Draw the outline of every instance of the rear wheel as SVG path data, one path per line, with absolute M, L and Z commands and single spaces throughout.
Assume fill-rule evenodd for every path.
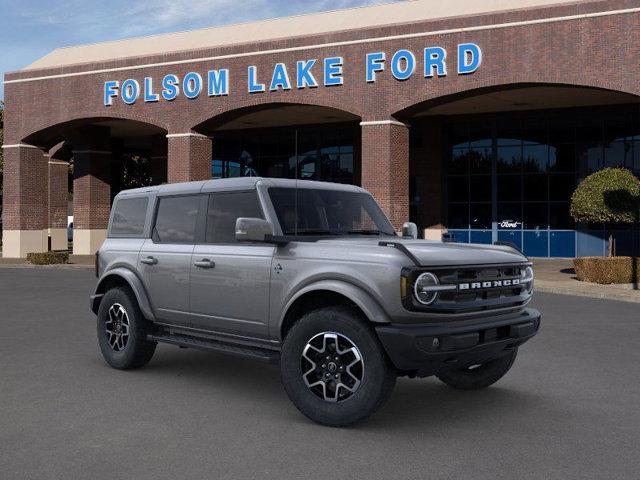
M 282 381 L 289 398 L 302 413 L 315 422 L 331 426 L 345 426 L 365 419 L 381 407 L 391 394 L 396 380 L 396 373 L 371 327 L 353 311 L 344 307 L 328 307 L 308 313 L 293 326 L 284 340 L 280 364 Z
M 446 384 L 456 389 L 469 390 L 476 390 L 486 388 L 498 381 L 509 371 L 515 361 L 517 354 L 517 349 L 514 349 L 499 357 L 479 365 L 473 365 L 464 369 L 452 370 L 438 375 L 439 379 Z
M 131 369 L 141 367 L 150 361 L 155 351 L 157 343 L 146 340 L 149 327 L 149 323 L 142 315 L 134 295 L 128 289 L 120 287 L 109 290 L 104 296 L 99 306 L 97 325 L 97 333 L 99 345 L 104 358 L 110 366 L 119 369 Z

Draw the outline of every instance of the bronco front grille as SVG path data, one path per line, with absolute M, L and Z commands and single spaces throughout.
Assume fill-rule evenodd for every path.
M 438 297 L 431 305 L 421 306 L 413 296 L 410 300 L 412 309 L 449 313 L 470 312 L 520 306 L 526 304 L 532 295 L 527 284 L 519 283 L 523 278 L 523 273 L 530 264 L 512 264 L 504 265 L 425 268 L 416 269 L 410 273 L 410 284 L 422 273 L 427 271 L 437 275 L 440 286 L 449 288 L 439 288 Z

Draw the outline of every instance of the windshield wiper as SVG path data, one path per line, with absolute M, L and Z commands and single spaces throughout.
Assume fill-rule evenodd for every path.
M 351 230 L 346 233 L 350 234 L 371 235 L 390 235 L 389 233 L 383 232 L 379 230 L 375 230 L 371 229 L 373 230 Z
M 339 235 L 339 233 L 338 232 L 325 229 L 306 229 L 302 230 L 297 230 L 297 235 Z M 288 232 L 289 235 L 294 235 L 294 232 Z

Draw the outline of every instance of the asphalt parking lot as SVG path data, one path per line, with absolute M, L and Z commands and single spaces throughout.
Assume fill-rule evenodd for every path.
M 400 379 L 390 402 L 367 422 L 348 429 L 332 429 L 313 424 L 297 412 L 280 386 L 277 367 L 215 354 L 161 346 L 147 368 L 129 372 L 113 371 L 103 362 L 95 340 L 95 322 L 88 309 L 88 297 L 95 281 L 91 271 L 82 269 L 0 269 L 0 479 L 178 479 L 321 479 L 440 479 L 640 479 L 640 316 L 637 304 L 538 293 L 534 305 L 544 313 L 541 334 L 522 348 L 514 368 L 500 383 L 485 391 L 468 393 L 455 391 L 432 379 Z

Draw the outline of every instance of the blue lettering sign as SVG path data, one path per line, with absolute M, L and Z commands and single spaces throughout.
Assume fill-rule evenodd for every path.
M 223 96 L 228 95 L 229 91 L 229 69 L 222 69 L 220 70 L 210 70 L 208 73 L 208 96 Z
M 343 83 L 342 70 L 343 72 L 343 57 L 330 57 L 324 59 L 324 85 L 327 86 L 342 85 Z
M 370 53 L 366 55 L 366 81 L 370 83 L 376 81 L 376 72 L 380 72 L 384 71 L 385 67 L 384 63 L 387 55 L 383 52 L 377 52 L 375 53 Z
M 188 72 L 183 79 L 182 86 L 184 94 L 187 98 L 192 99 L 197 98 L 200 94 L 202 90 L 202 79 L 201 75 L 196 72 Z
M 467 74 L 475 72 L 481 64 L 482 60 L 482 53 L 480 47 L 473 43 L 458 44 L 458 74 Z
M 265 85 L 261 83 L 257 83 L 256 77 L 257 77 L 257 66 L 248 66 L 248 93 L 257 93 L 265 91 Z
M 153 79 L 150 77 L 145 77 L 144 82 L 144 102 L 155 102 L 159 101 L 159 94 L 153 92 Z
M 272 79 L 270 85 L 270 91 L 275 91 L 281 88 L 284 90 L 290 90 L 291 86 L 286 67 L 285 63 L 277 63 L 274 68 Z
M 121 94 L 122 99 L 124 103 L 129 104 L 134 104 L 138 98 L 140 93 L 140 86 L 137 80 L 133 79 L 127 79 L 122 83 Z
M 414 54 L 408 50 L 398 50 L 393 56 L 391 60 L 391 71 L 393 76 L 398 80 L 407 80 L 414 73 L 416 62 Z
M 435 70 L 438 77 L 447 75 L 446 64 L 445 62 L 446 58 L 446 50 L 441 47 L 430 47 L 424 49 L 424 77 L 433 77 L 433 71 Z
M 104 83 L 104 106 L 111 106 L 113 103 L 113 98 L 117 97 L 118 93 L 119 81 L 108 81 Z
M 296 85 L 299 90 L 306 87 L 313 88 L 318 87 L 318 84 L 314 76 L 311 71 L 317 60 L 312 58 L 311 60 L 299 61 L 296 64 Z
M 182 92 L 187 99 L 195 99 L 201 96 L 205 90 L 208 97 L 229 96 L 231 76 L 230 69 L 212 69 L 205 72 L 191 71 L 180 77 L 175 74 L 167 74 L 162 79 L 149 76 L 138 79 L 114 80 L 105 81 L 103 85 L 103 104 L 110 107 L 119 96 L 124 104 L 133 105 L 141 98 L 146 104 L 161 101 L 174 101 Z M 364 67 L 366 83 L 375 83 L 379 76 L 384 76 L 387 69 L 387 55 L 390 55 L 388 70 L 393 78 L 399 81 L 406 81 L 413 76 L 417 68 L 422 69 L 425 78 L 442 77 L 447 76 L 447 51 L 441 46 L 431 46 L 423 49 L 422 55 L 417 58 L 411 50 L 401 49 L 393 53 L 381 51 L 366 53 Z M 305 59 L 295 61 L 295 85 L 297 89 L 317 88 L 319 83 L 313 70 L 316 64 L 322 64 L 322 69 L 323 79 L 322 85 L 326 87 L 344 85 L 344 59 L 341 55 L 319 59 Z M 482 51 L 476 43 L 462 43 L 457 45 L 457 71 L 459 75 L 470 74 L 478 70 L 482 63 Z M 267 87 L 271 92 L 292 90 L 292 80 L 289 75 L 286 63 L 278 62 L 273 65 L 272 76 Z M 266 83 L 260 81 L 257 66 L 251 65 L 247 67 L 247 92 L 252 93 L 261 93 L 267 91 Z
M 169 74 L 164 77 L 162 83 L 163 90 L 162 91 L 162 96 L 164 100 L 170 101 L 174 100 L 179 94 L 179 89 L 178 85 L 179 81 L 177 76 L 173 74 Z

